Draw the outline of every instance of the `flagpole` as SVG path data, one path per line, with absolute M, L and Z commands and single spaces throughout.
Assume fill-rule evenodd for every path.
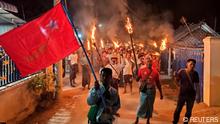
M 103 68 L 104 67 L 104 63 L 99 51 L 97 47 L 96 43 L 93 43 L 93 45 L 94 45 L 99 56 L 101 60 L 102 64 Z M 110 61 L 109 64 L 116 73 L 119 77 L 119 74 L 112 64 L 111 63 Z
M 94 69 L 88 56 L 85 48 L 81 40 L 78 36 L 78 33 L 72 20 L 70 17 L 71 17 L 67 10 L 67 7 L 66 9 L 67 6 L 64 6 L 64 2 L 66 1 L 62 0 L 61 1 L 61 3 L 65 12 L 66 13 L 69 20 L 74 30 L 76 36 L 82 48 L 88 62 L 94 78 L 95 80 L 95 84 L 98 84 L 98 90 L 99 88 L 99 85 L 98 80 L 95 73 Z M 106 102 L 105 104 L 104 98 L 100 90 L 99 90 L 98 91 L 98 94 L 101 98 L 101 100 L 104 106 L 105 109 L 106 106 Z
M 70 23 L 71 23 L 72 26 L 74 30 L 76 36 L 80 44 L 85 55 L 91 70 L 94 78 L 96 82 L 98 81 L 97 77 L 95 73 L 94 69 L 88 56 L 85 48 L 81 40 L 78 36 L 78 33 L 72 20 L 70 17 L 71 17 L 68 11 L 67 12 L 67 7 L 63 5 L 65 5 L 65 1 L 63 0 L 61 0 L 61 3 L 65 12 L 66 13 Z

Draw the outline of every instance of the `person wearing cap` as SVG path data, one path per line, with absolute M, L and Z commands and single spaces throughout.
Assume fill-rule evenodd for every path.
M 199 77 L 198 72 L 194 70 L 196 64 L 196 60 L 192 59 L 188 59 L 186 64 L 186 68 L 182 69 L 180 69 L 175 77 L 176 77 L 177 82 L 181 83 L 180 84 L 180 90 L 178 99 L 176 109 L 174 113 L 173 120 L 173 124 L 177 124 L 179 120 L 182 109 L 186 102 L 186 111 L 184 119 L 184 123 L 186 124 L 189 122 L 194 104 L 196 97 L 196 93 L 199 93 Z M 199 100 L 196 102 L 200 102 Z
M 160 99 L 164 99 L 163 98 L 162 90 L 159 78 L 159 74 L 157 70 L 152 69 L 151 59 L 149 57 L 145 58 L 147 56 L 142 55 L 140 58 L 141 64 L 138 71 L 138 76 L 137 81 L 140 81 L 140 89 L 139 87 L 140 93 L 140 104 L 137 111 L 136 120 L 134 123 L 134 124 L 138 124 L 139 120 L 139 118 L 147 118 L 147 124 L 151 123 L 150 122 L 150 118 L 152 117 L 153 109 L 156 93 L 156 87 L 158 88 L 160 95 Z
M 118 63 L 118 59 L 117 55 L 112 55 L 111 57 L 111 61 L 104 67 L 109 68 L 113 71 L 112 72 L 113 81 L 111 85 L 113 87 L 118 91 L 118 87 L 120 79 L 119 81 L 119 77 L 121 70 L 122 72 L 123 65 L 122 65 Z

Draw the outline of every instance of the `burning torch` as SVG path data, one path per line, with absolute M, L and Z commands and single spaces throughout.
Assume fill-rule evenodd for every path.
M 162 39 L 162 44 L 161 42 L 160 50 L 163 51 L 166 49 L 167 38 L 163 38 L 165 39 Z
M 126 20 L 126 25 L 125 26 L 129 34 L 131 42 L 132 49 L 134 57 L 136 67 L 136 71 L 138 71 L 138 67 L 135 53 L 134 49 L 133 40 L 132 33 L 133 35 L 133 30 L 131 22 L 129 17 L 127 17 Z
M 98 54 L 98 55 L 100 58 L 102 65 L 103 67 L 104 65 L 104 64 L 100 53 L 98 48 L 96 44 L 95 35 L 96 27 L 94 26 L 93 25 L 91 37 L 92 44 L 95 48 Z M 118 75 L 119 75 L 119 74 L 116 70 L 112 65 L 113 64 L 109 63 L 111 67 L 115 70 Z M 103 46 L 104 48 L 104 43 Z

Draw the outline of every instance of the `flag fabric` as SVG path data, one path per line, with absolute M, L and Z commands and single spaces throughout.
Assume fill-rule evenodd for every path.
M 50 65 L 55 63 L 70 54 L 77 50 L 80 46 L 77 40 L 76 36 L 70 23 L 64 11 L 61 3 L 59 3 L 50 10 L 38 18 L 28 23 L 27 23 L 20 27 L 14 29 L 0 36 L 0 43 L 6 52 L 14 62 L 18 68 L 22 76 L 26 76 L 30 74 L 34 73 L 49 66 Z

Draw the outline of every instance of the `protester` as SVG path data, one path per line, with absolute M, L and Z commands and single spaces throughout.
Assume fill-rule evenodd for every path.
M 84 90 L 86 86 L 87 85 L 88 85 L 88 89 L 90 89 L 91 76 L 91 72 L 89 66 L 85 55 L 83 54 L 81 58 L 80 57 L 80 62 L 82 69 L 82 86 Z
M 158 57 L 155 55 L 153 55 L 152 58 L 152 68 L 158 70 L 156 71 L 160 72 L 160 63 Z
M 105 67 L 109 62 L 109 56 L 107 52 L 108 51 L 103 51 L 102 54 L 102 67 Z
M 138 71 L 138 77 L 137 81 L 141 80 L 139 81 L 141 82 L 140 89 L 140 104 L 138 108 L 136 120 L 134 123 L 134 124 L 138 124 L 139 120 L 139 118 L 147 118 L 147 124 L 151 123 L 150 122 L 150 118 L 152 117 L 153 109 L 156 93 L 156 87 L 157 87 L 160 93 L 160 99 L 163 99 L 163 97 L 161 85 L 159 79 L 159 75 L 157 70 L 153 70 L 152 67 L 151 61 L 148 57 L 145 61 L 145 57 L 143 55 L 140 59 L 141 61 L 141 65 L 139 70 Z
M 176 76 L 176 80 L 180 83 L 180 89 L 179 98 L 178 98 L 176 110 L 175 109 L 173 120 L 173 124 L 177 124 L 179 120 L 182 109 L 186 102 L 186 111 L 184 121 L 185 119 L 184 123 L 187 124 L 190 119 L 196 96 L 196 91 L 198 94 L 199 90 L 199 77 L 198 72 L 194 70 L 196 64 L 196 60 L 192 59 L 188 59 L 186 64 L 186 68 L 182 69 L 179 70 Z M 196 101 L 199 102 L 201 101 Z
M 110 68 L 112 71 L 113 81 L 111 85 L 113 87 L 118 91 L 118 87 L 120 79 L 119 81 L 119 75 L 122 70 L 122 68 L 123 68 L 121 64 L 118 63 L 118 59 L 117 55 L 112 55 L 111 58 L 111 63 L 108 64 L 107 63 L 106 68 Z
M 74 53 L 70 55 L 68 59 L 69 61 L 68 62 L 70 69 L 70 77 L 69 75 L 70 81 L 70 85 L 73 87 L 75 87 L 76 82 L 75 81 L 76 75 L 78 71 L 78 63 L 77 65 L 78 61 L 78 54 L 76 53 Z
M 124 93 L 128 92 L 126 91 L 126 87 L 128 83 L 130 87 L 130 92 L 132 95 L 132 79 L 133 71 L 134 63 L 131 58 L 131 53 L 129 52 L 127 52 L 126 57 L 123 62 L 124 66 L 123 71 L 124 85 Z
M 116 114 L 120 107 L 120 101 L 119 96 L 117 90 L 112 87 L 111 88 L 112 76 L 112 70 L 109 68 L 103 68 L 100 72 L 100 84 L 97 82 L 95 82 L 95 86 L 90 90 L 89 95 L 87 99 L 87 102 L 91 107 L 89 112 L 88 115 L 89 120 L 89 124 L 112 124 L 114 120 L 114 115 Z M 95 107 L 97 111 L 98 112 L 94 113 L 94 109 L 91 109 L 91 108 L 95 106 L 97 107 Z M 94 119 L 90 117 L 94 117 L 93 116 L 95 115 Z

